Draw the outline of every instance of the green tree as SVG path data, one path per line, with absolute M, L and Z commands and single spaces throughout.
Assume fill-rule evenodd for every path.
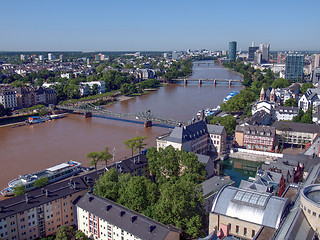
M 91 239 L 84 234 L 86 233 L 81 232 L 83 231 L 77 230 L 75 235 L 77 240 L 89 240 Z
M 230 135 L 234 132 L 236 125 L 237 125 L 236 118 L 230 114 L 224 117 L 220 117 L 222 116 L 215 117 L 210 120 L 210 124 L 219 124 L 225 127 L 227 134 Z
M 97 169 L 97 165 L 98 163 L 101 159 L 101 155 L 97 152 L 91 152 L 87 154 L 87 159 L 91 159 L 91 162 L 88 164 L 91 166 L 95 166 L 95 169 Z
M 310 88 L 315 88 L 315 86 L 310 82 L 306 82 L 308 83 L 304 83 L 301 87 L 300 90 L 302 94 L 304 94 L 308 91 L 306 90 Z
M 295 122 L 300 122 L 300 121 L 304 114 L 304 111 L 300 109 L 299 108 L 299 112 L 297 116 L 294 116 L 292 121 Z
M 279 78 L 275 80 L 274 80 L 272 84 L 272 87 L 276 89 L 279 88 L 285 88 L 290 86 L 290 81 L 287 79 Z
M 56 240 L 68 240 L 75 239 L 76 231 L 72 226 L 68 226 L 64 225 L 59 228 L 58 229 L 56 235 Z
M 131 149 L 132 157 L 135 150 L 136 151 L 138 148 L 137 143 L 138 141 L 136 137 L 133 138 L 128 140 L 127 140 L 123 142 L 125 144 L 126 148 Z
M 113 158 L 113 155 L 110 154 L 109 149 L 107 146 L 104 151 L 100 152 L 102 162 L 103 161 L 105 161 L 105 165 L 107 168 L 108 162 L 109 160 Z
M 309 108 L 304 114 L 301 119 L 300 122 L 303 123 L 307 123 L 312 124 L 313 120 L 312 122 L 312 108 Z
M 145 144 L 144 141 L 147 137 L 144 137 L 138 136 L 134 138 L 136 141 L 136 149 L 140 150 L 139 151 L 139 154 L 141 154 L 141 150 L 147 146 L 146 142 Z
M 284 106 L 297 107 L 298 105 L 296 100 L 292 98 L 288 99 L 286 102 L 285 100 Z
M 25 194 L 27 192 L 25 187 L 23 185 L 19 185 L 19 186 L 14 187 L 13 192 L 14 196 L 17 196 Z
M 118 173 L 116 168 L 112 168 L 105 172 L 105 174 L 99 177 L 94 186 L 94 194 L 98 195 L 102 197 L 110 199 L 114 201 L 117 201 L 118 197 L 119 185 L 119 178 Z
M 42 177 L 42 178 L 35 180 L 34 185 L 33 183 L 34 187 L 39 188 L 40 188 L 48 184 L 49 183 L 49 179 L 46 177 Z

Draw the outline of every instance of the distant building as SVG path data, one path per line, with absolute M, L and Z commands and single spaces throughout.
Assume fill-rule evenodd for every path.
M 251 46 L 250 48 L 249 46 L 248 53 L 248 61 L 254 61 L 254 58 L 255 52 L 260 48 L 258 47 Z
M 13 89 L 9 87 L 3 87 L 1 88 L 0 89 L 0 105 L 1 103 L 4 107 L 5 108 L 16 108 L 17 106 L 17 100 L 16 95 L 14 89 Z
M 178 60 L 178 56 L 179 58 L 178 53 L 177 51 L 173 51 L 172 54 L 172 60 Z
M 83 96 L 89 95 L 90 91 L 93 87 L 95 85 L 97 86 L 98 94 L 101 94 L 106 92 L 105 86 L 105 82 L 103 81 L 92 81 L 90 82 L 81 82 L 79 83 L 79 87 L 80 95 Z
M 43 61 L 43 55 L 39 55 L 38 59 L 39 57 L 39 61 Z
M 122 239 L 130 240 L 143 239 L 166 240 L 179 240 L 180 236 L 181 230 L 175 227 L 169 225 L 165 225 L 134 211 L 112 201 L 98 196 L 87 193 L 76 202 L 77 220 L 77 225 L 78 229 L 85 233 L 86 236 L 91 237 L 96 240 L 113 239 L 121 240 Z
M 259 51 L 261 52 L 262 56 L 262 63 L 267 63 L 269 62 L 269 58 L 270 44 L 266 43 L 263 43 L 259 45 Z
M 313 54 L 312 57 L 312 61 L 311 63 L 312 69 L 317 68 L 319 68 L 320 66 L 320 54 Z
M 294 53 L 290 53 L 286 55 L 286 63 L 285 78 L 288 79 L 296 81 L 302 80 L 304 77 L 304 70 L 303 72 L 304 64 L 304 55 L 302 54 Z
M 233 41 L 231 42 L 229 42 L 229 61 L 235 61 L 236 59 L 237 43 L 238 42 Z
M 23 54 L 20 55 L 20 60 L 23 61 L 25 61 L 25 55 Z
M 48 53 L 48 60 L 51 61 L 55 59 L 54 55 L 52 53 Z
M 254 64 L 259 64 L 263 63 L 262 58 L 262 52 L 260 50 L 256 50 L 258 51 L 255 51 L 254 56 Z
M 224 126 L 214 125 L 208 124 L 207 126 L 208 132 L 209 134 L 214 148 L 212 150 L 213 152 L 217 152 L 219 154 L 223 153 L 225 150 L 226 144 L 226 140 L 227 134 L 225 129 Z

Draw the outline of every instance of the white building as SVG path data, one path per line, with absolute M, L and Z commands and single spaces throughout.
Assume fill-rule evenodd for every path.
M 212 150 L 215 152 L 217 152 L 219 154 L 224 152 L 226 144 L 226 138 L 227 134 L 225 129 L 224 126 L 215 125 L 207 124 L 207 127 L 210 138 L 214 147 Z
M 4 107 L 5 108 L 16 108 L 17 106 L 17 99 L 15 91 L 13 89 L 5 88 L 0 88 L 0 105 L 1 103 Z
M 314 101 L 318 99 L 318 94 L 314 92 L 311 91 L 313 90 L 308 89 L 306 93 L 301 97 L 298 103 L 298 107 L 304 111 L 305 112 L 313 105 Z
M 85 96 L 85 95 L 89 95 L 89 90 L 93 88 L 94 85 L 97 85 L 98 90 L 98 94 L 101 94 L 106 92 L 105 86 L 105 82 L 103 81 L 93 81 L 91 82 L 80 82 L 79 86 L 80 94 L 80 95 Z M 87 87 L 87 88 L 85 87 L 86 85 Z
M 50 61 L 55 59 L 53 54 L 52 53 L 48 53 L 48 60 Z
M 112 201 L 104 198 L 87 193 L 76 203 L 77 221 L 77 226 L 86 236 L 91 237 L 96 240 L 103 240 L 107 239 L 118 240 L 138 240 L 147 239 L 162 240 L 166 239 L 169 240 L 179 240 L 180 236 L 181 230 L 172 226 L 162 224 L 139 213 L 135 212 Z
M 280 121 L 290 121 L 296 116 L 299 114 L 299 108 L 297 107 L 278 106 L 277 106 L 276 106 L 274 110 L 275 114 L 275 120 Z

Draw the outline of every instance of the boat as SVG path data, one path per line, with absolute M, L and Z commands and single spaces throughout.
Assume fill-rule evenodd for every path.
M 35 188 L 34 183 L 37 179 L 46 178 L 48 178 L 49 182 L 50 183 L 51 183 L 64 179 L 73 175 L 81 171 L 81 163 L 79 162 L 74 161 L 70 160 L 70 161 L 39 171 L 31 174 L 27 174 L 22 176 L 21 175 L 17 178 L 12 180 L 8 183 L 8 187 L 2 190 L 1 193 L 4 196 L 9 196 L 13 195 L 13 191 L 15 187 L 19 186 L 23 186 L 25 187 L 27 191 L 31 190 Z
M 230 92 L 224 99 L 223 102 L 225 103 L 231 99 L 236 95 L 239 93 L 235 91 Z
M 220 107 L 221 106 L 217 106 L 217 107 L 212 109 L 208 108 L 198 111 L 197 116 L 198 119 L 202 118 L 200 117 L 202 116 L 206 117 L 210 116 L 214 116 L 221 112 Z
M 52 119 L 56 119 L 63 118 L 65 117 L 65 114 L 52 114 L 54 115 L 50 115 L 48 116 Z

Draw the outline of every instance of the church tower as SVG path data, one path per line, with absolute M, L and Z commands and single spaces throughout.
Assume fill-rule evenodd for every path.
M 260 93 L 260 101 L 264 101 L 265 99 L 265 91 L 263 86 Z
M 270 94 L 270 102 L 275 103 L 276 98 L 275 93 L 275 91 L 273 87 Z

